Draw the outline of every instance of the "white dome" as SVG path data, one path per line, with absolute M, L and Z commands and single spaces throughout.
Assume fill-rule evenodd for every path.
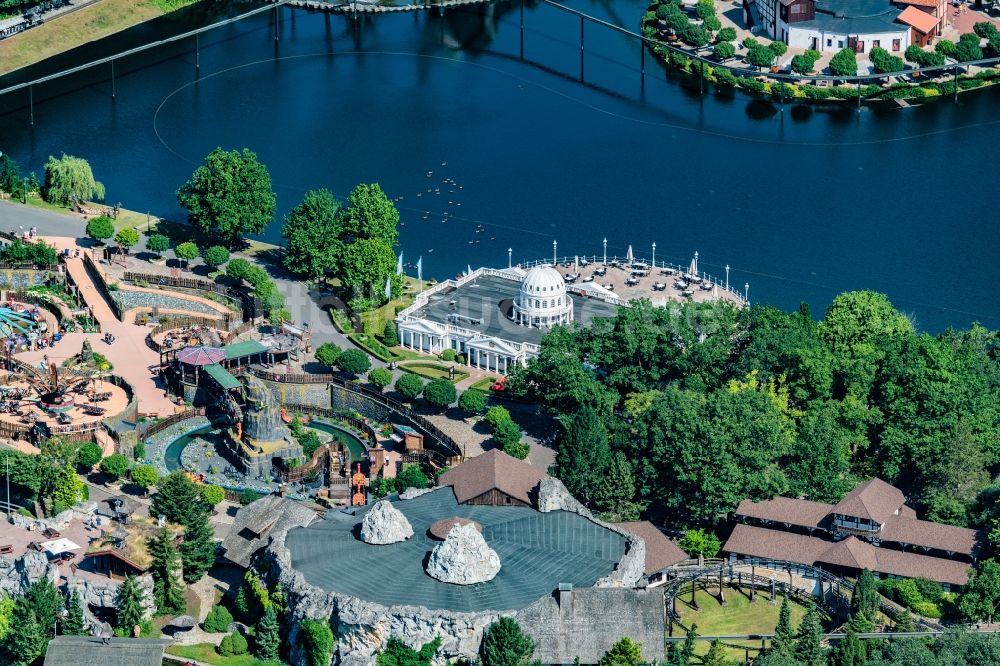
M 522 325 L 545 327 L 567 323 L 573 320 L 573 302 L 567 293 L 564 278 L 556 269 L 548 265 L 540 265 L 530 269 L 522 280 L 518 295 L 514 302 L 512 318 Z
M 521 284 L 520 293 L 525 296 L 551 296 L 565 293 L 565 281 L 559 272 L 554 268 L 548 265 L 541 265 L 532 268 L 527 272 Z

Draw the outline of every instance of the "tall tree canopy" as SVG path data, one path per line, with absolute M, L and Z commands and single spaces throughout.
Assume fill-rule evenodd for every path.
M 336 271 L 344 246 L 341 236 L 342 218 L 340 204 L 328 189 L 307 191 L 302 201 L 285 216 L 282 234 L 286 241 L 283 265 L 294 274 L 313 279 L 321 277 L 328 271 Z
M 46 201 L 62 205 L 66 205 L 75 200 L 84 201 L 93 199 L 102 200 L 105 195 L 105 187 L 95 179 L 89 163 L 84 159 L 64 154 L 59 159 L 49 156 L 44 168 L 44 180 L 42 192 Z
M 259 162 L 256 154 L 245 148 L 241 151 L 226 151 L 219 147 L 208 154 L 203 165 L 198 167 L 190 179 L 177 190 L 179 204 L 188 211 L 189 222 L 204 233 L 212 236 L 231 248 L 239 245 L 246 234 L 261 234 L 273 218 L 276 206 L 276 200 L 270 176 L 265 166 Z

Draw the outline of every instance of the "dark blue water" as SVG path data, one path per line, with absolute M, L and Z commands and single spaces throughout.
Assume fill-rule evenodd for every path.
M 348 463 L 362 461 L 365 456 L 367 448 L 365 444 L 355 435 L 351 432 L 339 426 L 321 421 L 314 421 L 308 423 L 309 428 L 331 435 L 333 439 L 345 445 L 349 452 Z
M 182 469 L 181 456 L 184 448 L 194 440 L 213 430 L 207 426 L 191 432 L 180 437 L 169 444 L 164 451 L 164 460 L 166 468 L 170 472 Z
M 509 246 L 515 261 L 550 256 L 556 239 L 560 255 L 599 254 L 605 236 L 610 254 L 623 254 L 629 244 L 646 256 L 655 241 L 657 261 L 687 262 L 699 250 L 702 270 L 721 276 L 729 263 L 732 284 L 750 283 L 750 299 L 792 308 L 805 299 L 820 313 L 839 291 L 867 288 L 885 292 L 926 331 L 980 322 L 1000 327 L 1000 265 L 997 248 L 1000 237 L 989 196 L 1000 174 L 993 155 L 1000 140 L 997 91 L 982 91 L 925 107 L 891 111 L 779 106 L 736 95 L 699 94 L 668 78 L 649 58 L 644 89 L 640 88 L 638 46 L 625 36 L 589 25 L 586 30 L 585 86 L 579 83 L 579 20 L 546 5 L 526 9 L 525 58 L 520 62 L 519 5 L 495 5 L 451 12 L 442 20 L 426 13 L 367 17 L 356 30 L 346 18 L 284 9 L 275 44 L 270 13 L 213 32 L 201 39 L 201 79 L 195 80 L 193 43 L 118 63 L 117 100 L 111 101 L 107 70 L 75 77 L 71 86 L 36 87 L 35 129 L 27 124 L 24 94 L 0 101 L 0 147 L 38 171 L 48 155 L 64 151 L 89 158 L 111 201 L 169 217 L 182 216 L 173 193 L 212 147 L 250 147 L 267 163 L 275 183 L 281 216 L 310 188 L 325 187 L 344 195 L 359 181 L 379 181 L 402 210 L 401 246 L 408 264 L 423 256 L 424 276 L 449 277 L 470 265 L 505 265 Z M 580 0 L 573 7 L 634 29 L 643 10 L 642 0 Z M 263 237 L 279 241 L 279 221 Z

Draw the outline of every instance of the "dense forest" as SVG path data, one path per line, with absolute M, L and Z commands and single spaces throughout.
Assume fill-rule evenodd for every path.
M 865 291 L 840 294 L 817 322 L 804 303 L 796 313 L 760 304 L 741 310 L 725 303 L 677 303 L 663 309 L 642 301 L 588 327 L 557 327 L 544 337 L 539 356 L 511 377 L 512 391 L 540 400 L 562 423 L 556 471 L 571 491 L 607 516 L 629 519 L 641 514 L 659 523 L 679 527 L 716 524 L 744 498 L 763 499 L 782 494 L 835 503 L 860 479 L 877 476 L 900 487 L 923 518 L 964 526 L 992 528 L 1000 483 L 992 480 L 1000 468 L 1000 370 L 997 333 L 978 325 L 933 336 L 921 332 L 881 294 Z

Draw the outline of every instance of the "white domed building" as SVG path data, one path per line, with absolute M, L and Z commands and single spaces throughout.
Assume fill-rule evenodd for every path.
M 518 297 L 514 300 L 511 318 L 522 326 L 548 327 L 560 324 L 567 324 L 573 321 L 573 302 L 567 293 L 565 282 L 561 274 L 550 265 L 539 265 L 528 270 L 520 286 Z

